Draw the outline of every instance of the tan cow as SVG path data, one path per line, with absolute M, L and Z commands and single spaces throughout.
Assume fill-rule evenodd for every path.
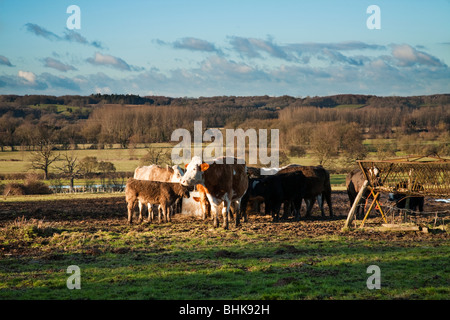
M 143 180 L 157 181 L 168 182 L 180 182 L 183 174 L 180 168 L 176 165 L 172 167 L 166 166 L 166 168 L 153 164 L 149 166 L 140 166 L 135 169 L 134 174 L 134 179 Z
M 228 217 L 232 204 L 235 210 L 240 210 L 240 201 L 246 190 L 248 185 L 247 169 L 245 164 L 239 164 L 237 158 L 222 158 L 216 159 L 209 163 L 202 162 L 200 157 L 195 156 L 186 167 L 186 171 L 182 179 L 181 183 L 188 186 L 194 186 L 200 183 L 204 188 L 198 191 L 204 192 L 211 206 L 211 212 L 214 223 L 214 227 L 218 227 L 219 223 L 218 211 L 218 207 L 223 204 L 222 214 L 223 218 L 223 225 L 224 229 L 228 229 Z

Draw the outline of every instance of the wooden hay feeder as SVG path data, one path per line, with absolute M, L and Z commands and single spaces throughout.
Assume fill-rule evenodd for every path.
M 348 228 L 353 219 L 354 213 L 358 203 L 366 189 L 371 190 L 370 195 L 373 199 L 371 204 L 362 222 L 361 226 L 363 226 L 366 219 L 371 211 L 374 207 L 378 210 L 386 223 L 387 221 L 380 204 L 378 200 L 380 192 L 399 193 L 409 196 L 417 196 L 450 197 L 450 159 L 445 159 L 437 157 L 416 157 L 414 158 L 377 161 L 357 161 L 366 179 L 365 183 L 359 192 L 348 215 L 344 228 Z

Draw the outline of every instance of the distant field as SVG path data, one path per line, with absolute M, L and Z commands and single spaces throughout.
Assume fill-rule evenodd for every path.
M 36 105 L 29 105 L 30 108 L 37 109 L 48 109 L 53 108 L 56 113 L 61 114 L 68 116 L 73 113 L 79 113 L 88 115 L 89 113 L 92 109 L 87 107 L 82 107 L 65 105 L 55 104 L 40 104 Z
M 340 109 L 349 108 L 357 109 L 362 107 L 365 105 L 363 104 L 349 104 L 345 105 L 339 105 L 334 108 L 336 108 Z
M 87 149 L 92 145 L 79 145 L 77 150 L 59 151 L 61 153 L 74 153 L 76 157 L 80 160 L 85 157 L 96 157 L 98 161 L 105 161 L 113 163 L 117 172 L 133 172 L 136 167 L 140 165 L 140 160 L 147 152 L 148 148 L 165 148 L 169 154 L 174 144 L 166 143 L 145 144 L 138 144 L 135 148 L 124 149 L 117 145 L 111 145 L 112 148 L 100 149 Z M 0 152 L 0 175 L 29 172 L 31 164 L 31 151 L 6 151 Z M 395 139 L 367 139 L 362 142 L 369 148 L 368 159 L 377 159 L 378 153 L 370 150 L 375 150 L 375 145 L 391 144 Z M 293 163 L 306 166 L 313 165 L 318 165 L 318 161 L 312 154 L 308 154 L 302 157 L 289 157 L 288 163 Z M 341 174 L 331 174 L 331 181 L 334 190 L 345 190 L 345 173 Z M 57 161 L 51 166 L 50 173 L 58 172 L 54 167 L 62 165 L 63 161 Z M 75 179 L 75 185 L 84 185 L 84 179 Z M 68 184 L 68 181 L 62 180 L 63 184 Z M 398 156 L 403 155 L 398 152 Z M 9 181 L 3 181 L 4 184 Z M 94 182 L 99 184 L 99 181 Z
M 147 148 L 123 149 L 114 148 L 112 149 L 80 149 L 76 150 L 60 151 L 60 153 L 74 153 L 76 157 L 80 160 L 85 157 L 97 157 L 97 161 L 105 161 L 112 162 L 115 166 L 117 171 L 133 171 L 139 164 L 139 159 L 146 154 Z M 32 156 L 30 151 L 5 151 L 0 153 L 0 174 L 9 173 L 18 173 L 27 171 L 31 164 L 30 157 Z M 169 144 L 158 144 L 158 147 L 167 147 Z M 55 162 L 55 166 L 61 165 L 63 161 Z M 49 172 L 55 172 L 54 169 Z
M 112 162 L 116 168 L 116 172 L 133 172 L 136 167 L 140 165 L 140 158 L 145 154 L 149 148 L 142 147 L 134 149 L 122 149 L 118 148 L 108 149 L 85 149 L 71 150 L 66 152 L 73 152 L 80 159 L 87 157 L 97 157 L 97 161 L 105 161 Z M 5 151 L 0 153 L 0 174 L 6 174 L 21 173 L 29 171 L 32 172 L 30 169 L 31 163 L 30 159 L 31 151 Z M 331 174 L 331 182 L 333 186 L 333 190 L 343 190 L 345 187 L 345 174 Z M 291 157 L 289 163 L 293 163 L 307 166 L 310 165 L 317 165 L 318 163 L 314 157 L 308 156 L 303 157 Z M 172 146 L 166 142 L 162 144 L 153 144 L 152 147 L 163 148 L 168 148 Z M 63 162 L 58 160 L 49 172 L 57 172 L 54 166 L 61 166 Z M 75 179 L 75 185 L 85 185 L 85 179 Z M 68 185 L 69 181 L 65 179 L 61 181 L 64 185 Z M 53 181 L 46 181 L 47 184 L 51 185 Z M 93 183 L 100 183 L 99 178 Z M 7 180 L 2 183 L 7 183 L 11 181 Z M 67 151 L 61 151 L 63 154 Z

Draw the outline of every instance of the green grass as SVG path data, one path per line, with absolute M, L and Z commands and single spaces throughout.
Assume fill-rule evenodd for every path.
M 79 112 L 83 114 L 88 115 L 92 109 L 87 107 L 82 107 L 66 105 L 54 104 L 41 104 L 37 105 L 30 105 L 28 106 L 34 109 L 48 109 L 50 105 L 51 107 L 56 106 L 56 113 L 61 114 L 68 116 L 75 112 Z
M 33 253 L 23 256 L 7 256 L 0 259 L 0 299 L 194 299 L 430 299 L 446 299 L 450 297 L 449 241 L 411 242 L 383 241 L 375 239 L 359 240 L 345 234 L 302 239 L 295 236 L 295 228 L 291 227 L 285 233 L 262 232 L 248 228 L 239 229 L 232 232 L 205 227 L 203 222 L 132 226 L 113 225 L 106 229 L 93 226 L 71 225 L 58 226 L 49 222 L 37 226 L 35 222 L 25 223 L 15 228 L 11 225 L 4 227 L 0 244 L 12 245 L 14 241 L 20 241 L 22 246 L 29 246 Z M 381 268 L 381 290 L 369 290 L 366 285 L 367 277 L 367 267 L 374 264 Z M 65 272 L 69 265 L 78 265 L 81 270 L 81 290 L 68 290 L 65 283 L 70 275 Z M 265 228 L 264 224 L 257 224 L 253 227 Z

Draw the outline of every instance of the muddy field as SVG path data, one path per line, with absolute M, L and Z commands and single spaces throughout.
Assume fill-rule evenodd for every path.
M 127 226 L 126 215 L 126 203 L 123 196 L 106 198 L 21 202 L 3 202 L 0 207 L 0 228 L 7 226 L 21 219 L 29 221 L 33 220 L 45 222 L 56 230 L 64 230 L 65 226 L 75 227 L 80 230 L 94 233 L 99 230 L 114 230 L 120 232 L 128 232 L 130 228 L 137 231 L 157 227 L 164 228 L 165 232 L 185 230 L 194 230 L 207 233 L 212 230 L 212 221 L 208 220 L 204 221 L 197 217 L 184 214 L 177 214 L 173 216 L 171 223 L 164 223 L 160 225 L 156 222 L 150 223 L 145 221 L 140 224 L 134 222 L 132 226 Z M 314 207 L 312 217 L 307 219 L 302 218 L 300 222 L 296 222 L 291 219 L 273 223 L 271 217 L 260 214 L 251 213 L 248 223 L 242 222 L 240 227 L 235 227 L 234 223 L 230 223 L 230 234 L 238 230 L 243 233 L 248 230 L 275 237 L 286 235 L 302 238 L 312 238 L 327 235 L 344 235 L 351 238 L 381 240 L 414 241 L 427 240 L 450 239 L 449 233 L 438 229 L 431 229 L 428 233 L 419 231 L 415 232 L 383 232 L 369 228 L 380 226 L 383 222 L 379 213 L 372 213 L 365 225 L 369 229 L 343 233 L 342 229 L 346 220 L 349 209 L 348 199 L 345 192 L 334 192 L 332 196 L 334 217 L 330 218 L 328 214 L 328 208 L 325 204 L 326 217 L 322 217 L 316 203 Z M 406 222 L 414 222 L 419 225 L 431 227 L 449 223 L 449 205 L 430 198 L 425 198 L 425 214 L 416 216 L 409 216 Z M 32 247 L 16 245 L 1 245 L 0 254 L 13 255 L 31 253 Z M 381 203 L 392 204 L 386 199 L 382 198 Z M 434 212 L 439 212 L 437 221 Z M 392 217 L 388 209 L 388 220 Z M 303 217 L 305 208 L 303 203 L 302 212 Z M 354 223 L 360 224 L 362 220 L 358 220 Z M 398 215 L 395 221 L 399 221 Z

